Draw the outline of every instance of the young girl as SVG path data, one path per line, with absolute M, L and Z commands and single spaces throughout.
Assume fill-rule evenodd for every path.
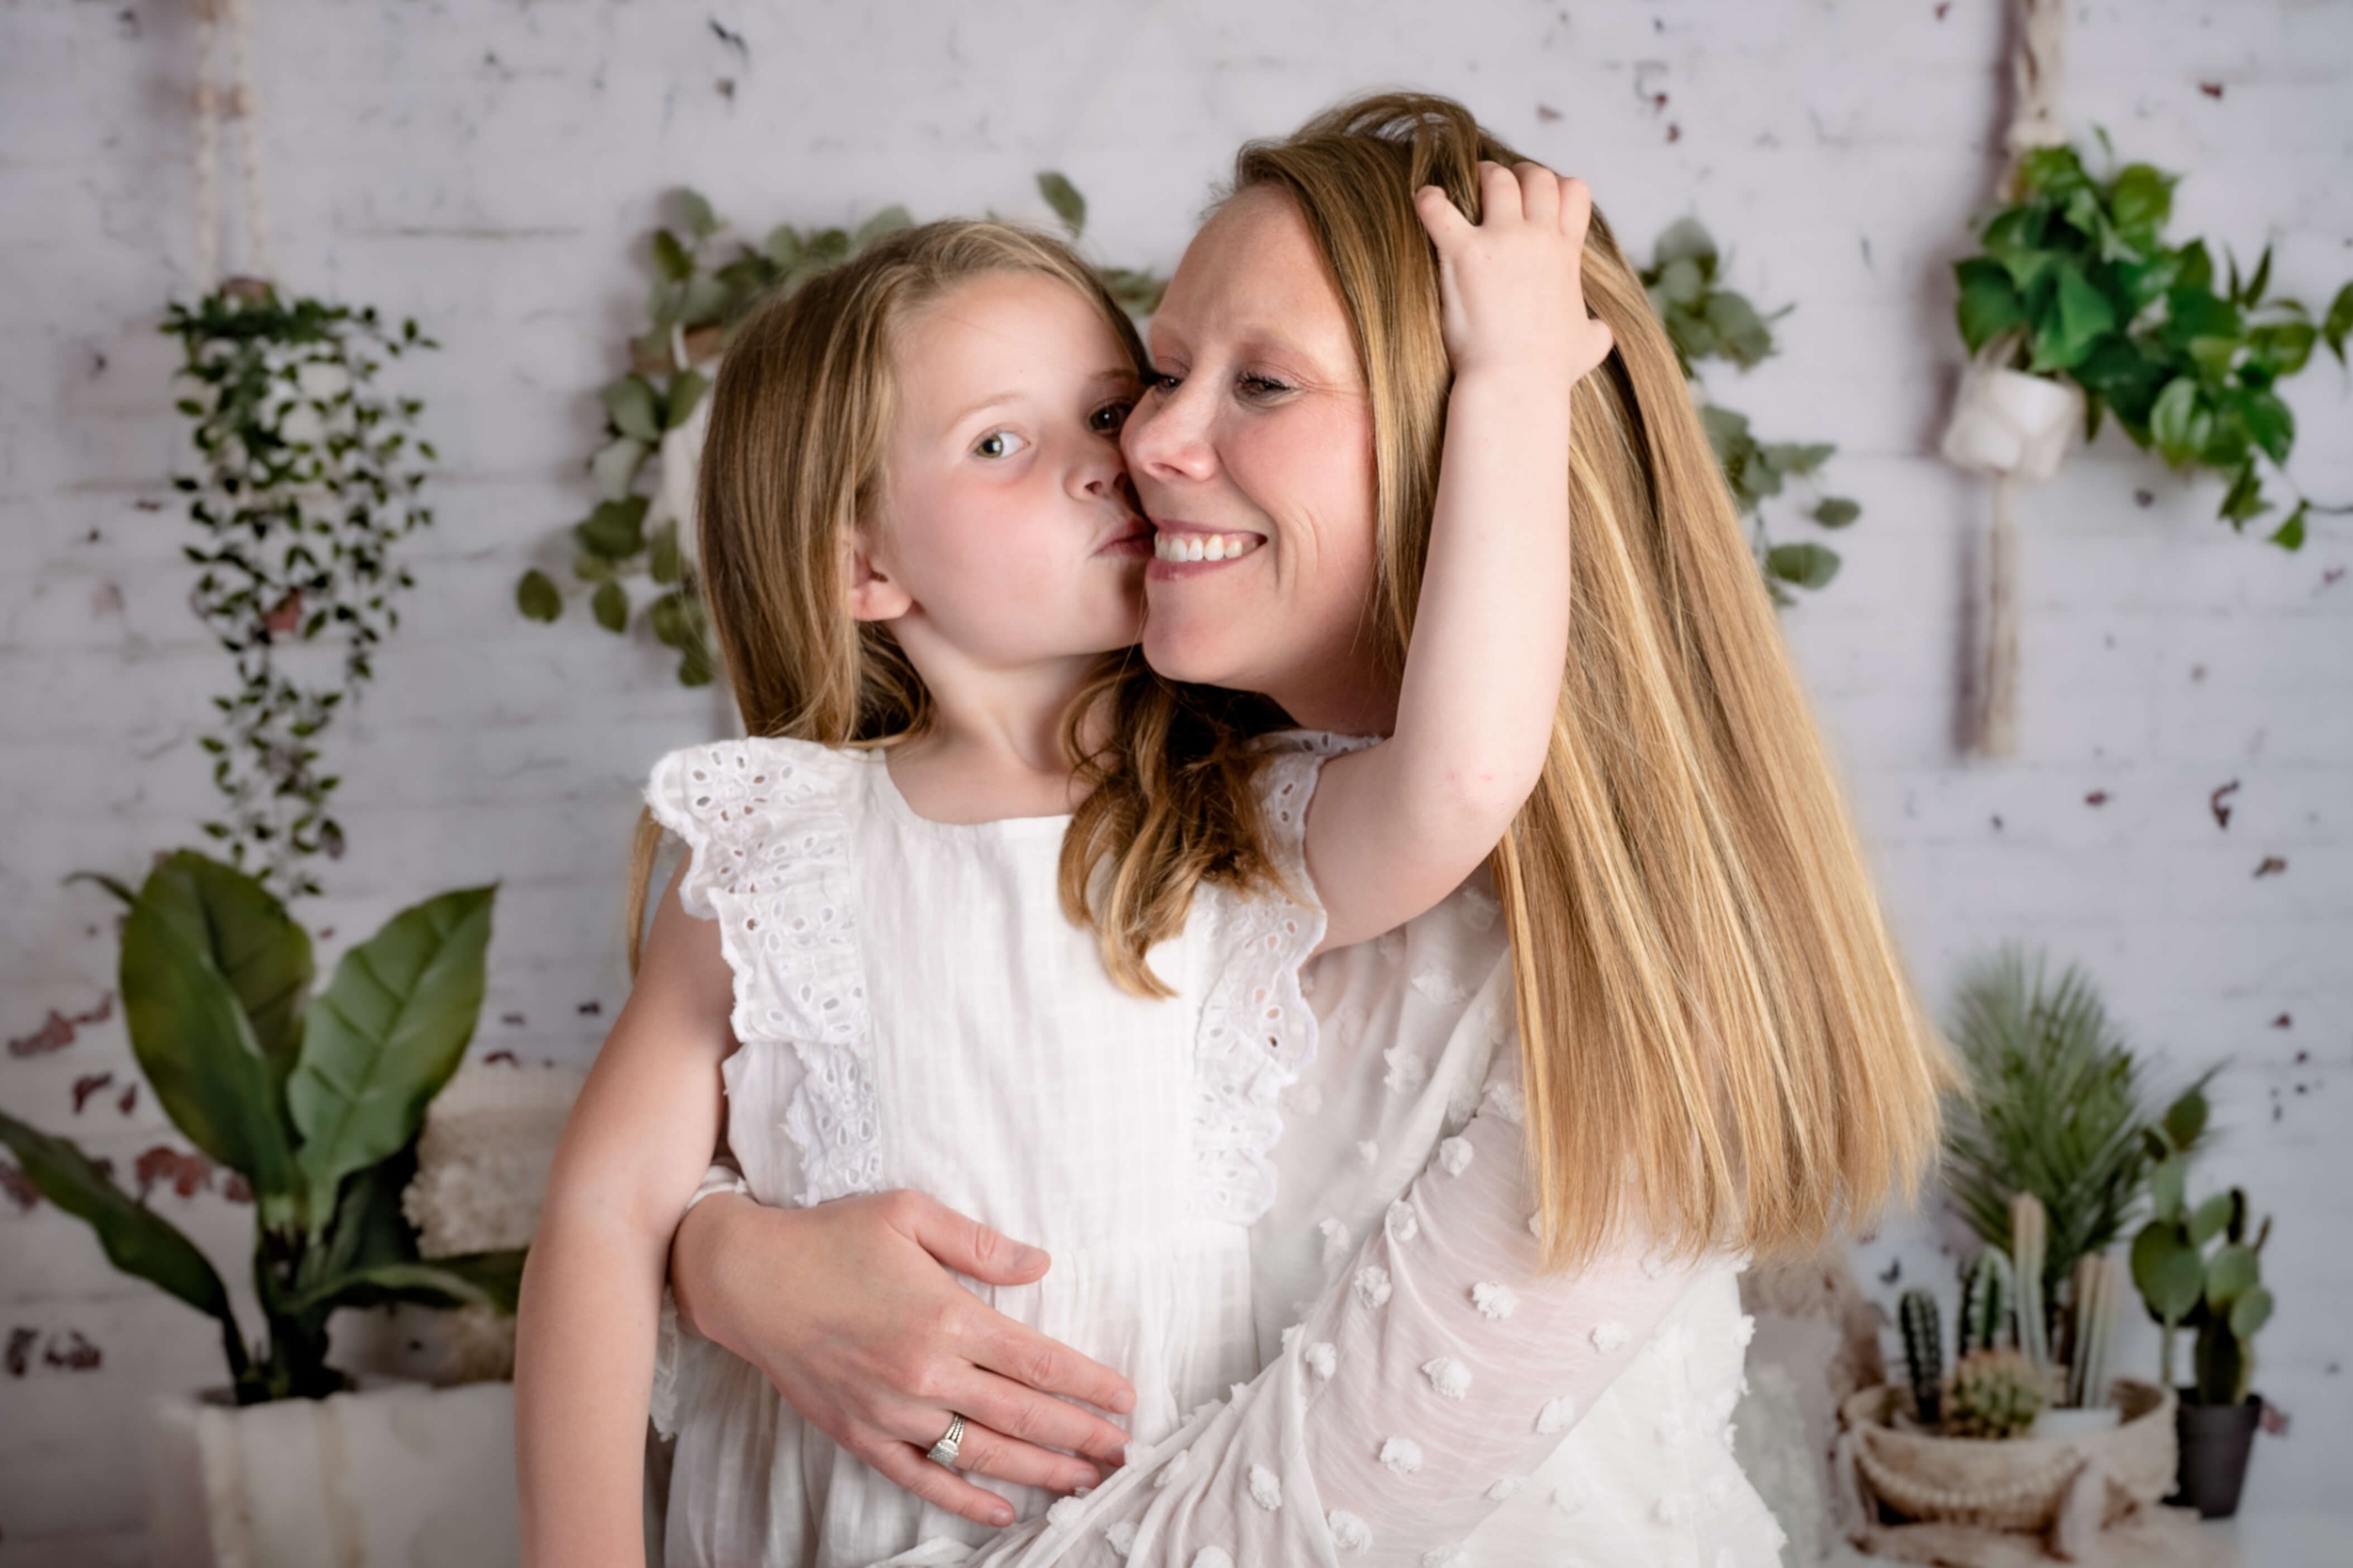
M 1385 933 L 1436 903 L 1481 862 L 1529 792 L 1549 742 L 1566 644 L 1568 409 L 1571 388 L 1609 348 L 1577 293 L 1583 188 L 1529 166 L 1492 176 L 1479 229 L 1433 193 L 1422 210 L 1445 265 L 1454 415 L 1418 623 L 1390 740 L 1251 745 L 1249 699 L 1170 687 L 1132 659 L 1143 572 L 1282 569 L 1259 534 L 1144 525 L 1129 502 L 1115 440 L 1143 363 L 1131 328 L 1080 262 L 1053 243 L 999 224 L 938 223 L 897 236 L 749 321 L 715 386 L 700 500 L 705 586 L 750 738 L 673 753 L 655 767 L 648 805 L 691 851 L 655 920 L 639 979 L 565 1134 L 525 1282 L 518 1385 L 524 1540 L 535 1562 L 638 1561 L 639 1464 L 666 1245 L 721 1129 L 713 1076 L 725 1080 L 727 1139 L 751 1194 L 779 1206 L 907 1187 L 1053 1252 L 1037 1283 L 986 1293 L 995 1308 L 1126 1372 L 1137 1394 L 1126 1426 L 1149 1442 L 1256 1367 L 1247 1226 L 1266 1202 L 1276 1096 L 1314 1049 L 1297 970 L 1312 952 Z M 668 1561 L 863 1564 L 929 1538 L 986 1533 L 925 1505 L 802 1423 L 756 1368 L 688 1339 L 676 1378 L 677 1456 Z M 939 1406 L 907 1412 L 906 1451 L 952 1464 L 968 1425 L 947 1390 Z M 1010 1486 L 1000 1522 L 1043 1511 L 1046 1493 Z

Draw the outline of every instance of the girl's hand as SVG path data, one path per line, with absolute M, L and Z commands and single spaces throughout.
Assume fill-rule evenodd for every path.
M 1118 1374 L 992 1309 L 952 1277 L 950 1270 L 995 1286 L 1031 1283 L 1046 1272 L 1048 1258 L 918 1193 L 899 1191 L 792 1209 L 767 1208 L 735 1192 L 711 1196 L 691 1208 L 672 1241 L 671 1281 L 681 1318 L 699 1333 L 761 1369 L 788 1403 L 845 1450 L 928 1503 L 987 1526 L 1012 1523 L 1010 1504 L 924 1457 L 959 1412 L 967 1420 L 957 1467 L 1062 1494 L 1100 1483 L 1101 1470 L 1062 1448 L 1118 1464 L 1129 1434 L 1070 1400 L 1122 1413 L 1133 1407 L 1133 1390 Z
M 1591 192 L 1584 183 L 1527 162 L 1513 169 L 1481 161 L 1482 221 L 1474 227 L 1438 186 L 1424 186 L 1417 195 L 1417 209 L 1438 254 L 1444 339 L 1457 377 L 1501 374 L 1565 392 L 1607 357 L 1613 342 L 1608 326 L 1588 314 L 1581 293 L 1580 259 L 1592 211 Z

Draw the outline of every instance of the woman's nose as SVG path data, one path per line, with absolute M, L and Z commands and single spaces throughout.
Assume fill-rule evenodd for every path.
M 1214 471 L 1215 457 L 1201 408 L 1189 382 L 1170 392 L 1148 398 L 1130 414 L 1122 432 L 1122 445 L 1131 472 L 1156 478 L 1205 478 Z

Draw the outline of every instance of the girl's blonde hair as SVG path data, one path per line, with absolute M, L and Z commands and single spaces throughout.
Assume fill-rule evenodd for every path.
M 1540 783 L 1492 857 L 1513 952 L 1528 1117 L 1548 1263 L 1582 1260 L 1631 1218 L 1673 1251 L 1723 1244 L 1768 1253 L 1805 1250 L 1912 1189 L 1936 1154 L 1939 1096 L 1955 1075 L 1907 977 L 1755 562 L 1669 340 L 1607 222 L 1593 214 L 1580 269 L 1587 306 L 1611 328 L 1616 349 L 1575 392 L 1571 462 L 1572 639 L 1552 744 Z M 1344 302 L 1369 380 L 1378 475 L 1377 617 L 1382 657 L 1400 669 L 1414 621 L 1434 504 L 1449 388 L 1434 255 L 1413 206 L 1417 188 L 1436 184 L 1476 222 L 1481 207 L 1478 161 L 1522 162 L 1450 99 L 1405 93 L 1370 96 L 1325 112 L 1288 138 L 1244 148 L 1234 188 L 1282 191 L 1303 215 Z
M 732 336 L 716 378 L 697 487 L 699 584 L 746 734 L 843 745 L 883 745 L 920 733 L 931 720 L 931 696 L 886 623 L 857 622 L 849 610 L 845 569 L 854 532 L 881 503 L 894 402 L 894 341 L 910 317 L 964 283 L 987 276 L 1028 272 L 1065 282 L 1098 311 L 1141 373 L 1146 358 L 1132 323 L 1083 261 L 1060 240 L 1005 222 L 946 220 L 903 231 L 750 313 Z M 1129 649 L 1108 656 L 1064 719 L 1064 744 L 1087 792 L 1065 837 L 1062 864 L 1063 899 L 1075 919 L 1097 921 L 1107 968 L 1124 986 L 1145 995 L 1168 992 L 1144 963 L 1145 950 L 1180 929 L 1198 882 L 1272 883 L 1251 799 L 1247 735 L 1276 721 L 1262 698 L 1164 681 Z M 635 969 L 661 827 L 641 811 L 632 849 L 628 908 L 630 960 Z

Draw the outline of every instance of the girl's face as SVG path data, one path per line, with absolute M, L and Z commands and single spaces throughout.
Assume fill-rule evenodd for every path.
M 1376 556 L 1376 478 L 1369 392 L 1343 302 L 1303 218 L 1288 195 L 1259 186 L 1238 193 L 1194 237 L 1150 327 L 1154 373 L 1122 439 L 1137 491 L 1157 533 L 1143 647 L 1154 668 L 1174 679 L 1264 693 L 1310 727 L 1374 731 L 1393 721 L 1394 682 L 1374 670 L 1371 612 Z
M 976 670 L 1009 670 L 1128 647 L 1137 637 L 1150 531 L 1129 502 L 1117 436 L 1139 391 L 1135 368 L 1109 323 L 1066 282 L 1038 274 L 1009 272 L 969 280 L 900 323 L 894 339 L 895 413 L 879 515 L 863 521 L 852 560 L 853 607 L 861 619 L 887 620 L 920 669 L 944 659 Z

